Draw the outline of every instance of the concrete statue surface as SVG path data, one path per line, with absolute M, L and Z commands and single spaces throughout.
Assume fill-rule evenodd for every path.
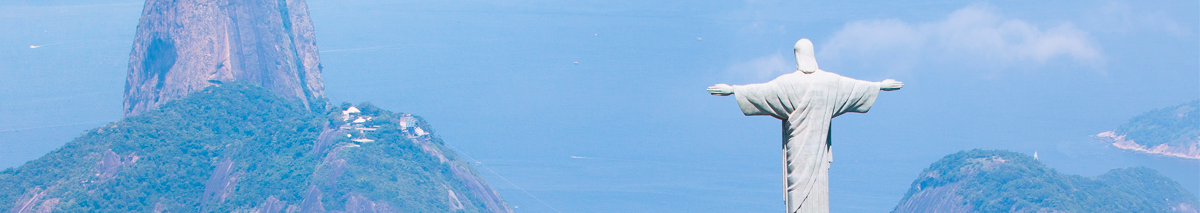
M 903 87 L 903 83 L 892 79 L 876 82 L 853 79 L 818 69 L 812 43 L 807 39 L 801 39 L 795 44 L 795 50 L 798 71 L 780 76 L 773 80 L 765 83 L 742 85 L 717 84 L 707 89 L 710 94 L 722 96 L 734 95 L 741 110 L 747 116 L 768 115 L 782 120 L 783 131 L 784 197 L 788 213 L 797 212 L 829 212 L 828 171 L 832 158 L 830 131 L 830 119 L 848 112 L 866 113 L 872 106 L 879 92 L 897 90 Z

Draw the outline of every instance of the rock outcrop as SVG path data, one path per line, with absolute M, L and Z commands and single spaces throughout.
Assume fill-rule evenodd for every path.
M 1119 135 L 1114 131 L 1106 131 L 1093 136 L 1095 138 L 1106 141 L 1116 148 L 1138 152 L 1151 154 L 1193 159 L 1200 159 L 1200 140 L 1193 141 L 1187 144 L 1172 146 L 1169 144 L 1163 143 L 1150 147 L 1131 140 L 1127 140 L 1125 135 Z
M 320 64 L 313 25 L 309 19 L 305 0 L 147 0 L 140 19 L 131 53 L 124 99 L 124 115 L 131 116 L 155 108 L 168 101 L 178 99 L 212 85 L 230 81 L 250 82 L 261 86 L 281 96 L 302 101 L 306 107 L 322 109 L 327 105 L 324 98 Z
M 960 189 L 958 182 L 945 185 L 920 190 L 905 199 L 895 208 L 893 212 L 900 213 L 935 212 L 958 213 L 972 213 L 976 212 L 973 206 L 969 206 L 963 199 L 963 196 L 957 194 Z
M 1112 131 L 1103 132 L 1093 136 L 1093 137 L 1109 143 L 1114 147 L 1135 152 L 1192 159 L 1200 159 L 1200 99 L 1183 104 L 1150 111 L 1136 117 Z

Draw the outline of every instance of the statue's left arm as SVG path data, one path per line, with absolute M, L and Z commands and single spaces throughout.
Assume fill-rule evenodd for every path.
M 839 107 L 835 115 L 840 115 L 846 112 L 852 112 L 865 113 L 870 110 L 880 91 L 892 91 L 897 90 L 903 87 L 903 83 L 890 78 L 880 82 L 873 82 L 854 79 L 846 77 L 841 77 L 843 82 L 842 87 L 838 90 L 841 98 Z

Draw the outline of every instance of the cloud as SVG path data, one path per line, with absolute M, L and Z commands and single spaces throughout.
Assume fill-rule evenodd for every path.
M 1089 33 L 1078 29 L 1070 23 L 1065 23 L 1045 29 L 1022 20 L 1005 18 L 986 5 L 972 5 L 950 13 L 945 19 L 926 23 L 910 23 L 894 19 L 856 21 L 845 24 L 843 28 L 835 32 L 828 41 L 818 45 L 818 61 L 846 65 L 874 63 L 889 67 L 889 69 L 908 70 L 927 62 L 945 63 L 949 62 L 996 67 L 1030 65 L 1039 65 L 1054 60 L 1066 60 L 1076 64 L 1099 68 L 1104 62 L 1104 55 L 1090 37 Z
M 796 71 L 796 64 L 791 52 L 788 53 L 786 58 L 782 52 L 776 52 L 776 53 L 764 56 L 748 61 L 740 62 L 733 65 L 728 68 L 726 73 L 734 74 L 749 79 L 771 79 L 779 75 Z

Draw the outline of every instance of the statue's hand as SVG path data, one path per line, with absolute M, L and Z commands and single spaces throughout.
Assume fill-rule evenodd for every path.
M 897 90 L 901 89 L 904 85 L 903 86 L 903 82 L 897 81 L 893 79 L 887 79 L 880 82 L 881 84 L 880 89 L 886 91 L 890 91 Z
M 729 85 L 725 84 L 716 84 L 716 85 L 708 87 L 707 90 L 711 95 L 727 96 L 733 94 L 733 87 Z

